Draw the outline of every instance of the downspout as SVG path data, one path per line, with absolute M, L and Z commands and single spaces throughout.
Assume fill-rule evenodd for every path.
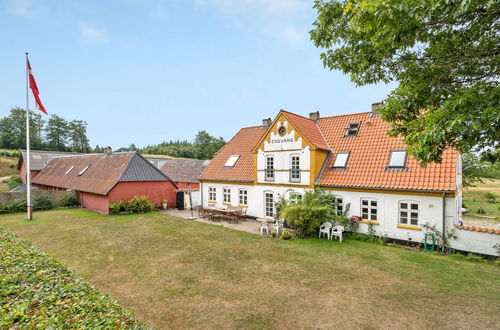
M 203 199 L 203 181 L 200 181 L 200 186 L 201 200 L 201 204 L 202 208 L 204 206 Z
M 445 229 L 445 194 L 443 191 L 442 198 L 442 246 L 441 248 L 443 255 L 445 251 L 445 234 L 446 236 Z

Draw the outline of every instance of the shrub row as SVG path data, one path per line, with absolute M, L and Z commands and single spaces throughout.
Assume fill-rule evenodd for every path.
M 32 328 L 45 329 L 82 328 L 147 328 L 140 323 L 131 312 L 126 310 L 110 297 L 102 294 L 53 258 L 48 256 L 34 247 L 31 243 L 0 227 L 0 283 L 0 328 Z
M 49 210 L 54 208 L 58 205 L 50 198 L 44 195 L 40 195 L 35 197 L 33 201 L 33 210 Z M 27 208 L 27 203 L 25 199 L 20 201 L 16 201 L 9 204 L 4 205 L 0 205 L 0 214 L 22 212 L 26 212 Z M 74 207 L 79 205 L 79 202 L 75 194 L 69 194 L 62 197 L 60 201 L 59 206 L 68 207 Z
M 111 214 L 130 213 L 145 213 L 153 211 L 156 209 L 156 205 L 150 202 L 149 198 L 146 196 L 137 196 L 128 201 L 117 201 L 110 203 L 109 207 Z

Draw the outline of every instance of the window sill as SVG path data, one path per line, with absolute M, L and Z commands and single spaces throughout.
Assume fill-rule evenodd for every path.
M 379 225 L 381 224 L 377 221 L 376 221 L 360 220 L 360 223 L 369 224 L 375 225 Z
M 248 205 L 246 204 L 238 204 L 238 207 L 248 208 Z
M 214 204 L 218 203 L 214 200 L 210 200 L 208 201 L 207 202 L 207 203 Z
M 404 229 L 417 230 L 421 231 L 422 230 L 420 226 L 408 225 L 403 225 L 399 224 L 398 223 L 397 228 Z
M 221 204 L 230 206 L 232 204 L 229 202 L 224 202 Z

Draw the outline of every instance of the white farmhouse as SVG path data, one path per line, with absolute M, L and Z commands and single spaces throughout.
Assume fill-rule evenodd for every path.
M 319 112 L 310 113 L 309 118 L 281 110 L 274 120 L 264 118 L 262 126 L 242 128 L 216 155 L 200 177 L 203 205 L 214 204 L 219 207 L 227 205 L 246 207 L 249 216 L 272 218 L 274 214 L 274 204 L 279 196 L 285 194 L 285 198 L 300 198 L 306 189 L 321 187 L 335 195 L 341 212 L 350 203 L 350 214 L 363 217 L 360 232 L 366 232 L 369 223 L 374 224 L 377 234 L 396 239 L 423 242 L 423 224 L 435 225 L 440 230 L 448 230 L 461 223 L 462 186 L 461 157 L 457 151 L 450 149 L 444 151 L 441 163 L 420 167 L 415 159 L 407 153 L 402 138 L 387 136 L 389 124 L 381 120 L 376 110 L 379 103 L 374 103 L 370 112 L 320 118 Z

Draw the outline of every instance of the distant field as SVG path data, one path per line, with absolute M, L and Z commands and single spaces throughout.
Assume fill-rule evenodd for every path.
M 500 179 L 484 179 L 484 183 L 479 183 L 474 187 L 464 189 L 463 196 L 463 201 L 468 211 L 468 216 L 483 216 L 492 218 L 500 221 Z M 484 214 L 481 214 L 480 209 L 484 210 Z
M 11 176 L 19 174 L 16 168 L 18 159 L 13 157 L 8 157 L 0 156 L 0 177 L 1 177 Z

